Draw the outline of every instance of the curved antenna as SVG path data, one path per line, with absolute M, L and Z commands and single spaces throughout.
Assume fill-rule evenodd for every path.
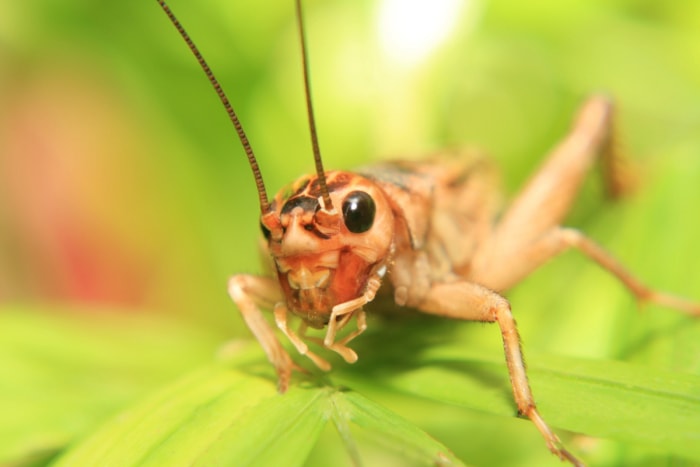
M 258 193 L 261 212 L 265 213 L 271 210 L 261 173 L 251 146 L 239 120 L 234 110 L 227 97 L 215 76 L 196 46 L 187 33 L 184 28 L 163 0 L 157 0 L 160 5 L 172 23 L 185 41 L 189 48 L 196 58 L 219 97 L 225 108 L 242 144 L 250 165 L 255 181 Z
M 305 29 L 304 27 L 301 0 L 296 0 L 296 13 L 301 45 L 306 102 L 315 166 L 321 190 L 324 207 L 323 208 L 328 211 L 332 211 L 333 209 L 326 181 L 325 173 L 321 157 L 315 122 L 311 97 L 309 73 L 308 56 L 306 44 Z

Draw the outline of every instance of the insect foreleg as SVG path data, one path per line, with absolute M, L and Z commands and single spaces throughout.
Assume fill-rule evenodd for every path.
M 498 323 L 501 331 L 507 365 L 514 397 L 519 413 L 529 418 L 536 426 L 544 438 L 549 449 L 560 458 L 568 461 L 575 465 L 584 465 L 566 450 L 541 416 L 537 410 L 527 377 L 525 365 L 516 324 L 511 312 L 510 305 L 507 300 L 494 292 L 476 284 L 464 281 L 434 284 L 419 306 L 420 310 L 433 314 L 457 319 Z
M 336 330 L 337 331 L 345 327 L 349 322 L 353 316 L 356 317 L 357 329 L 353 331 L 339 341 L 338 342 L 332 341 L 327 346 L 324 338 L 324 346 L 330 350 L 334 351 L 343 357 L 347 363 L 353 363 L 357 361 L 358 357 L 355 351 L 347 346 L 348 343 L 367 329 L 366 318 L 366 313 L 361 309 L 353 312 L 353 313 L 344 315 L 338 323 Z
M 335 342 L 336 334 L 346 326 L 353 316 L 360 313 L 365 314 L 362 310 L 358 310 L 354 307 L 335 307 L 331 315 L 327 330 L 326 335 L 323 341 L 323 346 L 341 355 L 347 363 L 353 363 L 357 361 L 358 357 L 355 351 L 345 345 L 349 340 L 344 339 L 339 342 Z M 353 338 L 366 330 L 366 323 L 364 319 L 360 320 L 358 314 L 358 329 L 352 333 Z
M 333 307 L 329 320 L 326 334 L 323 342 L 323 346 L 341 355 L 346 362 L 353 363 L 357 361 L 358 357 L 355 351 L 349 348 L 346 344 L 365 331 L 367 327 L 365 314 L 362 307 L 374 299 L 377 291 L 381 285 L 382 277 L 386 268 L 378 268 L 383 272 L 375 272 L 368 280 L 364 293 L 360 296 L 354 299 L 340 304 Z M 337 333 L 346 326 L 353 316 L 356 316 L 357 329 L 338 342 L 335 341 Z
M 362 308 L 355 313 L 356 318 L 357 330 L 353 331 L 343 338 L 338 344 L 345 346 L 345 345 L 364 332 L 367 329 L 366 314 Z
M 229 279 L 228 288 L 229 295 L 239 308 L 246 324 L 262 346 L 269 360 L 275 368 L 278 375 L 278 388 L 280 392 L 285 392 L 288 387 L 292 370 L 296 367 L 290 357 L 276 337 L 273 330 L 263 317 L 260 307 L 271 308 L 283 299 L 281 291 L 276 281 L 271 278 L 240 274 L 233 276 Z
M 299 353 L 307 357 L 319 368 L 324 371 L 328 371 L 331 369 L 331 365 L 325 360 L 309 350 L 307 344 L 303 341 L 306 325 L 302 323 L 301 331 L 298 336 L 288 327 L 287 318 L 287 308 L 285 304 L 279 301 L 274 308 L 274 313 L 275 321 L 279 329 L 283 332 L 296 348 Z

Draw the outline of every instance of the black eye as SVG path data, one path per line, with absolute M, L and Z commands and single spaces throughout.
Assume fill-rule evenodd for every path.
M 265 238 L 265 239 L 269 241 L 271 234 L 270 230 L 261 222 L 260 225 L 261 230 Z
M 375 204 L 370 195 L 365 192 L 359 191 L 353 191 L 343 200 L 342 211 L 345 224 L 349 231 L 355 233 L 362 233 L 367 231 L 372 227 L 376 210 Z

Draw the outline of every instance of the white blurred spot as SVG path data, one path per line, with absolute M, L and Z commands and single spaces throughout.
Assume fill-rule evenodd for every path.
M 391 58 L 405 65 L 414 65 L 428 57 L 430 53 L 449 37 L 456 25 L 461 10 L 469 0 L 383 0 L 379 7 L 378 22 L 380 42 L 384 52 Z

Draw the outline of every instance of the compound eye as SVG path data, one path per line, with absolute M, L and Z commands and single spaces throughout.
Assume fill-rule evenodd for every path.
M 269 229 L 261 222 L 260 223 L 260 227 L 263 235 L 266 240 L 269 241 L 271 236 L 271 233 Z
M 376 211 L 376 206 L 371 196 L 365 192 L 361 191 L 354 191 L 347 195 L 342 204 L 342 211 L 345 225 L 350 232 L 357 233 L 362 233 L 367 231 L 372 227 Z

